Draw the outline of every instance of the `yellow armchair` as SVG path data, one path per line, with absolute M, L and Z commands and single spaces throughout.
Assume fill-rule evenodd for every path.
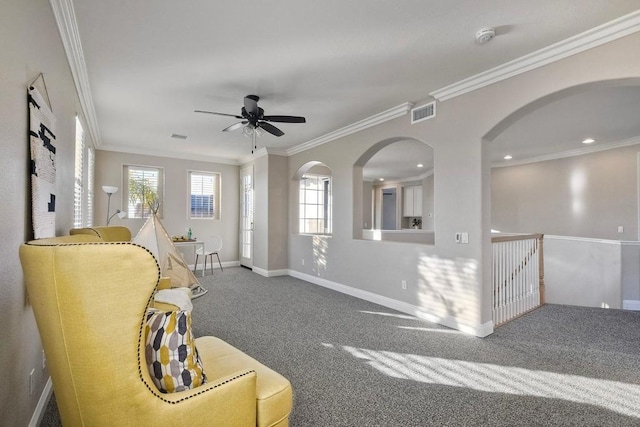
M 95 236 L 82 234 L 29 242 L 19 247 L 26 285 L 44 348 L 62 422 L 65 426 L 162 425 L 217 426 L 287 426 L 292 404 L 291 385 L 285 378 L 216 337 L 202 337 L 195 340 L 209 382 L 195 389 L 169 394 L 160 393 L 151 379 L 145 360 L 145 315 L 160 278 L 160 270 L 154 257 L 143 247 L 130 243 L 108 243 Z
M 97 236 L 103 241 L 112 242 L 131 241 L 132 235 L 130 230 L 124 226 L 95 226 L 97 227 L 75 228 L 70 230 L 70 235 L 85 234 Z

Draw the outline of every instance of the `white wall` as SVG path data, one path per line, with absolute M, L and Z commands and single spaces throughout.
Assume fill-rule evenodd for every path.
M 638 235 L 637 176 L 637 155 L 640 145 L 625 147 L 572 157 L 515 166 L 494 168 L 492 172 L 492 228 L 505 233 L 535 233 L 617 240 L 637 240 Z M 624 232 L 618 233 L 618 226 L 623 226 Z
M 362 202 L 363 215 L 362 216 L 362 229 L 374 229 L 373 206 L 373 183 L 370 181 L 363 181 Z
M 427 230 L 434 230 L 435 222 L 435 213 L 436 207 L 434 201 L 434 194 L 435 178 L 433 174 L 424 179 L 422 183 L 423 190 L 422 223 L 422 229 Z
M 0 144 L 2 151 L 0 162 L 3 207 L 0 211 L 0 232 L 2 236 L 0 274 L 2 281 L 0 288 L 0 369 L 3 373 L 3 385 L 0 389 L 0 426 L 28 426 L 48 377 L 48 371 L 42 369 L 42 350 L 32 311 L 24 288 L 22 272 L 18 256 L 18 249 L 21 243 L 32 238 L 30 203 L 28 123 L 26 87 L 40 72 L 44 73 L 53 111 L 57 119 L 56 136 L 56 232 L 64 235 L 73 224 L 73 208 L 75 133 L 75 115 L 81 111 L 67 60 L 49 3 L 45 0 L 11 0 L 3 2 L 0 18 L 0 38 L 3 44 L 0 52 Z M 29 373 L 34 369 L 32 394 L 29 396 Z M 87 143 L 93 143 L 87 134 Z
M 110 209 L 112 213 L 119 208 L 126 211 L 126 207 L 123 208 L 123 164 L 161 167 L 164 171 L 164 203 L 162 207 L 162 223 L 170 235 L 185 235 L 188 228 L 192 228 L 193 236 L 208 243 L 214 235 L 222 236 L 223 248 L 220 254 L 221 262 L 237 262 L 239 258 L 239 170 L 239 166 L 196 161 L 96 150 L 95 201 L 94 225 L 106 225 L 107 196 L 101 189 L 102 185 L 118 186 L 120 190 L 112 196 Z M 220 173 L 221 177 L 220 219 L 189 219 L 187 209 L 189 197 L 188 174 L 189 170 Z M 124 225 L 131 229 L 134 236 L 144 223 L 145 219 L 120 219 L 116 216 L 111 221 L 110 225 Z M 190 265 L 194 260 L 190 250 L 184 250 L 185 258 Z
M 340 285 L 387 300 L 395 301 L 428 313 L 434 318 L 459 329 L 470 328 L 480 335 L 491 322 L 491 250 L 490 233 L 492 222 L 489 143 L 500 131 L 514 122 L 526 106 L 538 106 L 548 101 L 547 96 L 572 87 L 602 80 L 640 77 L 640 57 L 628 53 L 635 51 L 640 43 L 640 34 L 635 34 L 440 103 L 436 119 L 410 125 L 409 117 L 402 117 L 291 156 L 289 162 L 290 176 L 302 165 L 311 161 L 320 161 L 332 169 L 334 182 L 334 234 L 330 237 L 313 237 L 296 234 L 291 224 L 289 239 L 289 266 L 298 276 Z M 354 172 L 354 166 L 360 157 L 377 145 L 402 138 L 414 138 L 429 144 L 434 150 L 434 175 L 438 177 L 434 189 L 434 205 L 437 209 L 437 221 L 433 224 L 436 237 L 434 246 L 414 244 L 357 240 L 362 228 L 362 177 Z M 457 232 L 469 232 L 469 244 L 455 244 L 454 237 Z M 400 280 L 407 280 L 408 290 L 401 290 Z M 608 67 L 592 67 L 593 63 L 606 63 Z M 487 108 L 487 100 L 491 100 L 491 108 Z
M 623 306 L 624 309 L 640 310 L 640 242 L 637 241 L 633 242 L 621 242 L 621 262 L 622 266 L 621 277 L 621 283 Z
M 242 169 L 252 165 L 254 172 L 254 233 L 253 270 L 263 275 L 269 275 L 273 272 L 280 272 L 287 268 L 289 243 L 285 238 L 288 229 L 289 219 L 289 207 L 287 203 L 289 196 L 289 183 L 294 181 L 288 174 L 288 158 L 284 156 L 269 154 L 264 150 L 257 152 L 252 162 L 242 165 Z M 297 186 L 293 191 L 297 198 L 298 190 Z
M 294 232 L 289 235 L 289 267 L 297 276 L 346 286 L 359 291 L 400 302 L 406 307 L 414 307 L 424 315 L 458 328 L 480 333 L 480 314 L 476 295 L 479 279 L 478 258 L 479 238 L 476 233 L 474 245 L 456 245 L 443 239 L 440 247 L 420 244 L 372 241 L 354 239 L 354 226 L 362 229 L 362 177 L 354 176 L 353 167 L 362 154 L 374 145 L 400 134 L 417 138 L 426 128 L 408 127 L 409 120 L 407 116 L 294 155 L 289 158 L 289 171 L 291 176 L 303 165 L 311 161 L 320 161 L 332 169 L 333 177 L 334 230 L 331 237 L 299 235 Z M 471 197 L 464 199 L 465 194 L 471 194 L 474 187 L 465 185 L 469 178 L 478 186 L 479 180 L 466 175 L 475 168 L 464 162 L 448 160 L 446 155 L 436 154 L 436 169 L 450 170 L 450 174 L 443 172 L 443 182 L 439 176 L 435 191 L 435 205 L 440 206 L 439 197 L 446 193 L 447 176 L 456 180 L 462 176 L 465 184 L 455 192 L 463 201 L 442 199 L 443 211 L 453 212 L 437 224 L 453 230 L 464 228 L 458 222 L 467 223 L 460 214 L 472 214 Z M 436 149 L 457 151 L 458 147 L 443 141 Z M 407 289 L 402 291 L 401 280 L 407 280 Z M 295 218 L 292 217 L 290 230 L 295 230 Z
M 545 235 L 544 242 L 545 298 L 546 303 L 618 309 L 622 309 L 622 258 L 621 243 L 618 241 Z
M 269 203 L 268 210 L 269 221 L 268 224 L 268 252 L 269 256 L 266 270 L 279 270 L 286 269 L 288 265 L 288 242 L 286 238 L 282 238 L 288 232 L 289 217 L 288 212 L 289 184 L 292 180 L 288 173 L 288 158 L 284 156 L 272 155 L 268 155 L 269 169 L 268 196 Z

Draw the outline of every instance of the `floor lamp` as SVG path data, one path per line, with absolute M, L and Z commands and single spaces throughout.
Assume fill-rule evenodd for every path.
M 110 201 L 112 194 L 116 193 L 118 191 L 118 187 L 112 186 L 102 186 L 103 191 L 108 195 L 108 199 L 107 214 L 106 219 L 107 219 L 106 224 L 107 226 L 110 220 L 111 219 L 109 214 L 110 210 Z

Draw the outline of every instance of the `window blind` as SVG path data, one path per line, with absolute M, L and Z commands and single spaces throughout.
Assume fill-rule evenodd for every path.
M 74 228 L 79 228 L 83 226 L 83 167 L 85 144 L 84 131 L 78 116 L 76 116 L 75 131 L 76 136 L 75 141 L 75 159 L 74 182 Z
M 216 202 L 218 183 L 218 177 L 216 173 L 193 172 L 189 172 L 190 180 L 190 204 L 189 208 L 190 212 L 190 218 L 217 218 L 216 206 Z

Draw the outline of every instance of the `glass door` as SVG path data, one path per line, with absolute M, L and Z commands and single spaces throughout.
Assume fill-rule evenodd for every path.
M 252 268 L 253 242 L 254 205 L 253 174 L 253 167 L 249 167 L 240 171 L 240 189 L 241 193 L 240 198 L 241 202 L 240 217 L 240 264 L 245 267 Z

